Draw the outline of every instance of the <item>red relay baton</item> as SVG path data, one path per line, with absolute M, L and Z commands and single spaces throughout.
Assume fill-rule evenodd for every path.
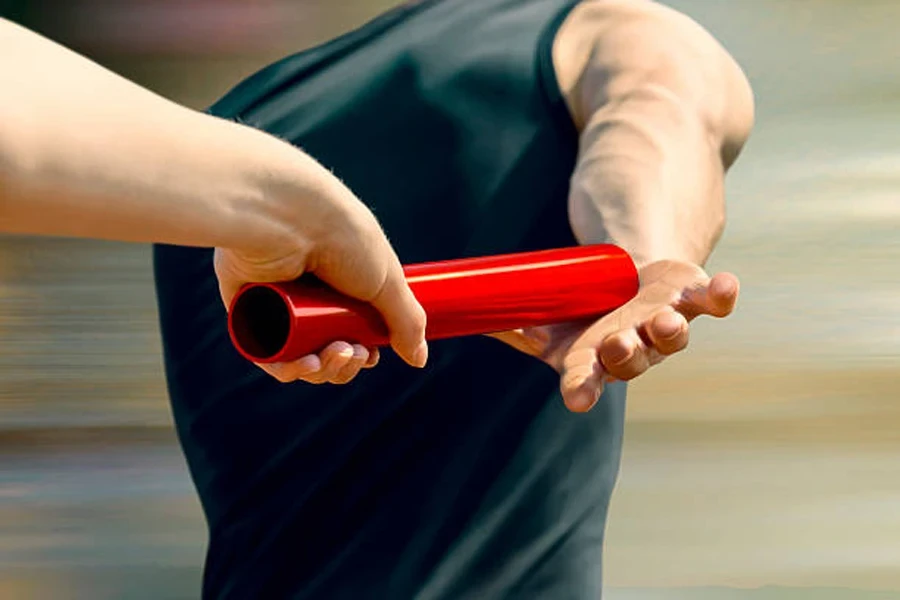
M 601 316 L 616 309 L 635 297 L 639 286 L 637 270 L 630 256 L 618 246 L 602 244 L 407 265 L 403 270 L 411 289 L 427 314 L 426 339 L 431 340 L 490 333 Z M 335 340 L 375 347 L 390 345 L 388 331 L 380 314 L 370 305 L 343 295 L 313 278 L 309 281 L 302 277 L 294 282 L 248 284 L 242 287 L 232 302 L 228 320 L 229 332 L 233 343 L 242 356 L 256 363 L 287 362 L 320 351 Z

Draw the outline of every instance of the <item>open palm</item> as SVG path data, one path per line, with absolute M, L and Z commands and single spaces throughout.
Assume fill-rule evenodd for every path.
M 597 320 L 579 321 L 499 333 L 490 335 L 525 353 L 541 359 L 560 373 L 562 394 L 567 407 L 574 412 L 587 412 L 598 400 L 606 381 L 633 379 L 667 357 L 684 349 L 688 345 L 690 321 L 701 315 L 725 317 L 733 311 L 739 292 L 739 281 L 731 273 L 720 273 L 711 278 L 698 265 L 676 261 L 658 261 L 639 269 L 641 285 L 636 297 L 617 310 Z

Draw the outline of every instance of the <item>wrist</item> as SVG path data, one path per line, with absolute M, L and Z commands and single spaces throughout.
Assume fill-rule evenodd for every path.
M 233 147 L 239 149 L 234 172 L 239 176 L 233 187 L 240 192 L 232 195 L 223 203 L 223 213 L 227 222 L 217 238 L 216 246 L 253 254 L 271 255 L 276 248 L 302 245 L 304 239 L 310 237 L 310 224 L 318 221 L 316 210 L 322 212 L 317 199 L 324 194 L 323 174 L 330 176 L 328 172 L 302 151 L 288 143 L 266 133 L 237 123 L 226 122 L 235 138 L 232 142 Z
M 635 265 L 638 271 L 650 266 L 662 263 L 674 263 L 686 265 L 690 265 L 702 268 L 705 263 L 705 257 L 701 260 L 697 258 L 694 254 L 682 251 L 672 251 L 670 252 L 663 252 L 630 254 Z
M 587 236 L 576 236 L 580 244 L 588 244 L 605 243 L 615 245 L 623 249 L 629 255 L 637 270 L 662 262 L 670 262 L 694 265 L 702 268 L 712 250 L 711 246 L 703 249 L 689 249 L 672 241 L 666 242 L 660 238 L 663 236 L 643 233 L 635 240 L 629 235 L 616 236 L 605 232 L 601 235 Z

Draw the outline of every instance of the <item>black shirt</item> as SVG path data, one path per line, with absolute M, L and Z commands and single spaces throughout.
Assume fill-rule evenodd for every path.
M 431 343 L 430 365 L 423 371 L 412 369 L 386 351 L 379 366 L 344 386 L 283 385 L 243 360 L 231 346 L 211 262 L 212 250 L 157 246 L 155 268 L 169 390 L 178 433 L 209 524 L 210 536 L 204 579 L 204 598 L 450 599 L 473 598 L 596 599 L 601 593 L 601 550 L 608 504 L 618 468 L 624 408 L 625 385 L 612 385 L 590 415 L 568 414 L 558 394 L 558 376 L 550 368 L 491 339 L 476 337 Z M 374 211 L 404 263 L 575 245 L 567 217 L 567 194 L 579 141 L 554 77 L 550 51 L 556 30 L 575 2 L 559 0 L 427 0 L 405 5 L 336 40 L 279 61 L 245 80 L 210 109 L 213 114 L 246 122 L 298 145 L 332 170 Z

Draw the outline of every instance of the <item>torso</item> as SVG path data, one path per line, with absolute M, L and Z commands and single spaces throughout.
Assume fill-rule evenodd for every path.
M 347 386 L 281 385 L 241 359 L 230 345 L 208 250 L 157 247 L 155 260 L 166 365 L 177 428 L 211 529 L 205 579 L 205 598 L 330 598 L 598 598 L 605 515 L 618 466 L 624 408 L 624 385 L 609 386 L 605 400 L 588 416 L 569 415 L 558 396 L 557 374 L 539 362 L 485 337 L 433 343 L 430 367 L 415 372 L 387 353 L 378 367 Z M 338 174 L 375 211 L 404 263 L 575 244 L 565 211 L 568 182 L 576 160 L 578 136 L 556 83 L 552 57 L 554 33 L 573 3 L 556 0 L 427 0 L 390 14 L 342 38 L 264 69 L 225 97 L 211 110 L 224 117 L 236 117 L 298 144 Z

